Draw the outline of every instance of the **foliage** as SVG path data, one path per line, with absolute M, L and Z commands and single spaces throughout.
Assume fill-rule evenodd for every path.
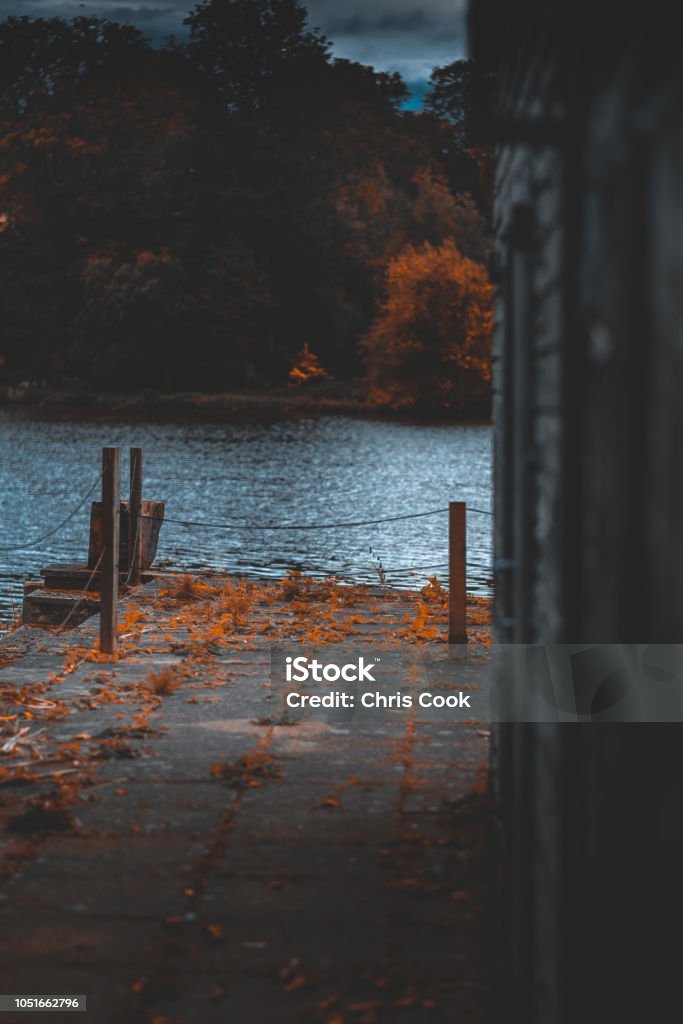
M 461 254 L 452 240 L 447 240 L 437 248 L 428 243 L 418 248 L 409 246 L 390 262 L 386 277 L 386 298 L 371 329 L 363 343 L 371 386 L 371 398 L 376 404 L 396 408 L 450 408 L 461 402 L 464 392 L 470 395 L 485 392 L 490 379 L 491 304 L 492 288 L 484 267 Z
M 461 173 L 469 177 L 469 188 L 485 206 L 491 204 L 493 190 L 493 162 L 490 147 L 479 140 L 483 125 L 476 122 L 483 120 L 482 107 L 490 106 L 490 91 L 493 86 L 489 76 L 482 74 L 474 61 L 461 59 L 434 69 L 430 77 L 430 87 L 425 98 L 425 111 L 433 116 L 441 127 L 444 139 L 444 157 L 459 167 Z
M 435 575 L 428 578 L 428 582 L 420 591 L 423 603 L 430 605 L 434 605 L 442 609 L 446 609 L 448 605 L 448 593 L 444 589 L 439 579 Z
M 329 374 L 322 366 L 316 354 L 312 352 L 307 341 L 299 353 L 289 375 L 291 384 L 299 385 L 307 383 L 314 380 L 322 380 L 329 379 Z
M 189 38 L 155 50 L 137 29 L 105 20 L 13 17 L 0 22 L 0 341 L 2 380 L 75 380 L 100 389 L 227 390 L 287 381 L 304 338 L 325 370 L 339 380 L 360 376 L 359 340 L 370 330 L 389 266 L 401 253 L 428 243 L 437 250 L 453 238 L 463 256 L 483 264 L 488 258 L 487 226 L 476 161 L 464 146 L 440 79 L 435 78 L 425 114 L 404 112 L 407 89 L 399 76 L 331 56 L 328 41 L 309 26 L 300 0 L 204 0 L 188 15 Z
M 216 588 L 211 585 L 188 573 L 185 573 L 179 577 L 170 580 L 166 586 L 160 589 L 160 598 L 179 603 L 192 602 L 214 597 L 218 592 Z
M 454 127 L 454 136 L 462 149 L 467 149 L 472 141 L 472 129 L 470 121 L 474 83 L 474 61 L 461 59 L 444 66 L 437 67 L 431 72 L 430 85 L 425 101 L 425 109 L 440 119 L 448 121 Z
M 56 108 L 67 103 L 81 102 L 85 96 L 120 89 L 139 76 L 152 57 L 150 45 L 136 28 L 97 18 L 77 17 L 67 23 L 59 18 L 10 17 L 0 23 L 0 105 L 5 113 L 23 113 L 30 107 Z
M 154 672 L 150 671 L 147 675 L 147 682 L 151 691 L 157 696 L 161 697 L 170 695 L 181 685 L 181 678 L 171 669 L 167 668 Z
M 306 27 L 307 11 L 298 0 L 202 0 L 193 10 L 185 21 L 190 30 L 189 58 L 217 92 L 228 110 L 242 112 L 259 111 L 272 102 L 282 87 L 290 81 L 314 76 L 318 66 L 326 62 L 328 43 L 317 31 L 308 31 Z
M 269 302 L 268 290 L 252 259 L 237 241 L 228 242 L 220 249 L 209 251 L 197 269 L 198 280 L 193 280 L 192 267 L 166 250 L 137 252 L 129 261 L 117 262 L 111 256 L 95 254 L 86 261 L 81 276 L 83 288 L 83 303 L 74 321 L 77 338 L 72 351 L 89 369 L 90 376 L 98 383 L 125 387 L 127 376 L 133 371 L 140 386 L 170 387 L 183 378 L 188 385 L 207 385 L 218 369 L 224 381 L 234 386 L 244 384 L 250 356 L 261 338 L 260 324 Z M 187 338 L 197 339 L 192 351 L 188 351 Z

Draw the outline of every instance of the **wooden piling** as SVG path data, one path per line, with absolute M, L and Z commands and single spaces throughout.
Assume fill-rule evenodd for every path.
M 100 630 L 100 649 L 102 653 L 115 654 L 117 649 L 117 609 L 119 566 L 120 498 L 120 460 L 121 450 L 117 447 L 104 447 L 102 453 L 102 504 L 103 550 L 101 572 L 101 607 Z
M 142 460 L 143 452 L 142 448 L 130 448 L 129 456 L 130 460 L 130 479 L 128 529 L 128 582 L 133 585 L 138 585 L 141 580 L 142 550 L 142 522 L 140 518 L 142 505 Z
M 462 502 L 450 502 L 449 507 L 449 599 L 448 644 L 467 644 L 466 619 L 466 504 Z

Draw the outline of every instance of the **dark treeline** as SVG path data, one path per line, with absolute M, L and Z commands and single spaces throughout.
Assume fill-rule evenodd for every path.
M 91 389 L 230 390 L 283 383 L 303 350 L 303 366 L 323 367 L 335 379 L 366 377 L 375 401 L 400 407 L 426 404 L 461 405 L 464 394 L 485 394 L 488 379 L 489 289 L 487 271 L 485 162 L 470 142 L 468 120 L 469 65 L 464 61 L 434 72 L 424 112 L 405 112 L 407 90 L 399 76 L 331 57 L 328 40 L 307 28 L 306 11 L 296 0 L 208 0 L 189 13 L 187 40 L 155 48 L 133 27 L 92 19 L 9 18 L 0 24 L 0 369 L 5 380 L 79 381 Z

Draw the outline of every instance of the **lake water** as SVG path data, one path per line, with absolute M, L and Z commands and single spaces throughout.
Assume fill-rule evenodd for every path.
M 90 499 L 59 533 L 30 550 L 6 550 L 33 541 L 64 520 L 98 479 L 102 445 L 121 445 L 126 485 L 129 445 L 144 447 L 144 498 L 166 501 L 167 517 L 229 524 L 231 529 L 211 530 L 167 522 L 162 527 L 157 562 L 197 569 L 207 567 L 231 570 L 254 577 L 279 578 L 293 567 L 315 575 L 333 574 L 364 583 L 386 582 L 394 587 L 422 586 L 429 574 L 444 577 L 447 558 L 447 515 L 440 515 L 351 528 L 279 530 L 253 529 L 270 525 L 331 523 L 378 519 L 443 508 L 454 499 L 486 511 L 491 507 L 491 432 L 488 426 L 428 424 L 324 416 L 262 423 L 204 423 L 107 420 L 103 417 L 18 407 L 0 411 L 0 616 L 5 617 L 21 605 L 22 583 L 52 561 L 86 562 Z M 468 517 L 468 584 L 473 593 L 491 594 L 492 517 L 472 512 Z

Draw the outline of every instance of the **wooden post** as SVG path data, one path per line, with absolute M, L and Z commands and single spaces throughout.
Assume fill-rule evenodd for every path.
M 100 649 L 102 653 L 115 654 L 117 649 L 117 607 L 119 568 L 120 496 L 120 447 L 104 447 L 102 453 L 102 519 L 104 552 L 102 557 L 101 580 Z
M 142 523 L 140 519 L 142 504 L 142 448 L 130 448 L 130 479 L 129 502 L 128 531 L 128 582 L 134 585 L 139 585 L 141 578 L 142 552 Z
M 467 644 L 466 621 L 466 504 L 462 502 L 450 502 L 449 507 L 449 611 L 448 644 Z

